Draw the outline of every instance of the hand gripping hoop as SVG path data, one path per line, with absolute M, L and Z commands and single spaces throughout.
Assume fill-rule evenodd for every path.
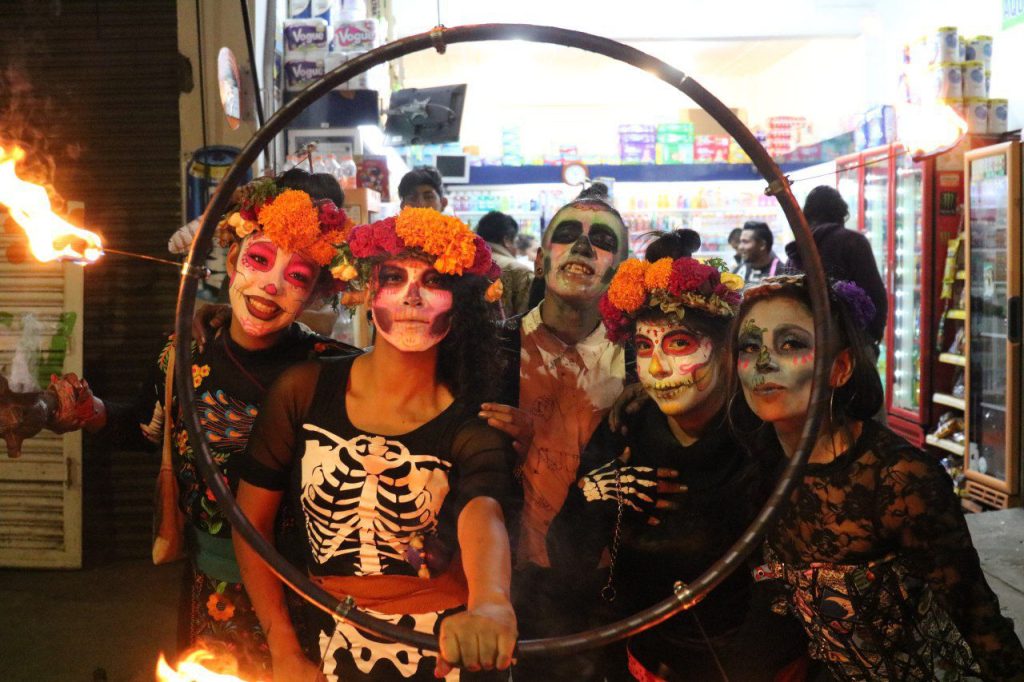
M 614 59 L 652 74 L 691 98 L 734 138 L 769 185 L 769 194 L 776 196 L 795 236 L 798 251 L 807 270 L 816 338 L 827 348 L 831 340 L 826 282 L 818 254 L 805 219 L 781 171 L 746 126 L 728 108 L 692 78 L 644 52 L 606 38 L 567 29 L 525 24 L 483 24 L 446 28 L 440 26 L 428 32 L 406 37 L 372 50 L 344 64 L 324 76 L 275 113 L 242 150 L 212 197 L 188 256 L 188 274 L 205 262 L 217 220 L 227 209 L 232 192 L 241 184 L 245 173 L 269 142 L 304 110 L 330 90 L 375 66 L 420 51 L 434 49 L 442 54 L 449 44 L 500 40 L 545 43 L 581 49 Z M 828 370 L 823 353 L 815 357 L 811 410 L 796 454 L 789 461 L 766 504 L 740 538 L 706 572 L 687 585 L 680 584 L 665 600 L 620 621 L 576 634 L 518 643 L 517 655 L 565 655 L 609 644 L 647 629 L 700 602 L 760 544 L 762 534 L 797 481 L 818 431 L 824 411 Z M 175 375 L 185 423 L 192 443 L 198 444 L 198 461 L 203 475 L 236 532 L 241 534 L 283 581 L 326 612 L 339 615 L 367 633 L 422 649 L 436 651 L 439 645 L 435 636 L 387 623 L 363 613 L 348 600 L 341 602 L 311 582 L 304 572 L 287 562 L 239 510 L 233 494 L 218 474 L 200 424 L 188 363 L 177 363 Z M 176 316 L 176 350 L 179 357 L 187 357 L 192 339 L 191 329 L 198 279 L 185 273 L 181 279 Z

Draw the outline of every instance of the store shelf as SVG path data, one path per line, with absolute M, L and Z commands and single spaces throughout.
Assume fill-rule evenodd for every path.
M 962 309 L 952 309 L 947 312 L 946 319 L 966 320 L 966 311 Z
M 934 393 L 932 397 L 934 403 L 940 404 L 964 411 L 966 408 L 966 403 L 964 399 L 956 397 L 952 395 L 941 393 Z
M 539 217 L 543 213 L 539 210 L 525 210 L 505 209 L 495 208 L 497 209 L 481 210 L 458 210 L 453 212 L 457 215 L 463 215 L 474 216 L 478 215 L 482 216 L 493 211 L 498 211 L 509 215 L 516 216 Z
M 747 208 L 738 207 L 734 208 L 630 208 L 619 211 L 625 215 L 634 215 L 639 214 L 643 215 L 654 214 L 680 214 L 689 213 L 703 214 L 707 213 L 722 214 L 749 215 L 762 215 L 773 216 L 778 213 L 778 207 L 769 207 Z
M 1005 405 L 996 404 L 984 402 L 980 402 L 980 406 L 984 409 L 992 409 L 1003 412 L 1006 412 L 1007 409 Z
M 590 176 L 594 178 L 610 177 L 619 182 L 662 182 L 764 180 L 753 164 L 733 164 L 711 163 L 705 164 L 657 165 L 653 164 L 618 165 L 589 165 Z M 539 184 L 562 183 L 562 167 L 558 165 L 541 165 L 537 166 L 474 166 L 470 168 L 470 180 L 468 185 L 460 185 L 460 189 L 475 185 Z M 781 163 L 780 168 L 783 173 L 790 173 L 815 164 L 811 162 Z
M 950 440 L 938 438 L 932 435 L 926 435 L 926 443 L 957 455 L 963 457 L 965 453 L 965 447 Z
M 966 359 L 963 355 L 959 355 L 951 353 L 943 353 L 939 355 L 939 362 L 963 367 L 966 366 Z

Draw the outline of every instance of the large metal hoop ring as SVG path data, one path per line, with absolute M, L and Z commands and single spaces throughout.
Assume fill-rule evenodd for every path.
M 202 265 L 210 248 L 215 224 L 228 207 L 231 194 L 266 145 L 303 110 L 333 88 L 373 67 L 418 51 L 435 49 L 441 30 L 444 44 L 501 40 L 521 40 L 572 47 L 599 54 L 641 69 L 681 91 L 708 112 L 737 142 L 769 185 L 765 192 L 776 197 L 795 235 L 797 247 L 806 269 L 817 341 L 824 347 L 830 347 L 829 311 L 826 281 L 810 231 L 784 175 L 746 126 L 723 104 L 689 76 L 640 50 L 599 36 L 561 28 L 520 24 L 486 24 L 437 29 L 404 38 L 369 51 L 331 71 L 274 114 L 240 153 L 210 201 L 188 257 L 186 269 Z M 518 655 L 565 655 L 605 645 L 649 628 L 698 603 L 759 545 L 761 536 L 800 475 L 822 419 L 829 367 L 825 367 L 825 353 L 815 356 L 811 409 L 797 453 L 790 459 L 767 503 L 743 535 L 698 579 L 687 585 L 680 584 L 674 595 L 626 619 L 577 634 L 518 642 Z M 177 363 L 175 379 L 186 427 L 193 444 L 198 444 L 198 460 L 203 475 L 236 532 L 241 534 L 285 583 L 326 612 L 341 616 L 366 632 L 424 650 L 438 650 L 436 637 L 384 622 L 354 608 L 350 602 L 341 602 L 313 583 L 301 570 L 287 562 L 242 514 L 231 491 L 218 474 L 200 424 L 188 363 Z M 176 317 L 176 351 L 179 357 L 190 357 L 191 329 L 198 279 L 182 275 Z

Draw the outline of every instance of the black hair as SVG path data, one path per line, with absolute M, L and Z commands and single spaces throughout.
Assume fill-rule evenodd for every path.
M 491 211 L 483 216 L 478 223 L 476 233 L 486 241 L 491 243 L 502 244 L 508 239 L 515 239 L 519 229 L 517 222 L 509 215 L 496 211 Z
M 832 223 L 843 225 L 849 217 L 849 208 L 847 203 L 836 189 L 827 185 L 820 185 L 811 190 L 806 199 L 803 208 L 804 213 L 809 225 Z
M 840 352 L 846 350 L 850 355 L 852 363 L 852 373 L 844 384 L 835 388 L 831 401 L 833 411 L 834 427 L 843 426 L 850 418 L 863 421 L 871 419 L 882 407 L 884 395 L 872 343 L 863 327 L 859 325 L 849 305 L 829 285 L 829 300 L 831 312 L 831 328 L 834 332 L 836 341 L 833 348 L 822 348 L 816 343 L 815 354 L 825 352 L 826 362 L 829 367 Z M 739 349 L 737 339 L 742 320 L 757 302 L 779 297 L 789 298 L 802 305 L 807 311 L 811 312 L 811 301 L 805 283 L 785 282 L 777 287 L 756 287 L 745 297 L 735 318 L 730 342 L 733 366 L 738 359 Z M 746 404 L 740 394 L 734 402 Z M 747 405 L 746 412 L 752 413 Z M 735 385 L 734 390 L 739 391 L 739 387 Z M 742 421 L 749 422 L 749 416 Z
M 429 166 L 420 166 L 410 171 L 403 176 L 399 184 L 398 191 L 399 197 L 403 199 L 411 195 L 415 192 L 416 188 L 422 185 L 429 185 L 436 191 L 439 197 L 443 198 L 445 195 L 445 190 L 442 177 L 440 173 L 435 167 Z
M 748 220 L 743 225 L 742 230 L 748 230 L 753 231 L 756 239 L 765 243 L 767 248 L 771 251 L 774 241 L 774 237 L 772 232 L 767 223 L 762 221 Z
M 524 233 L 519 233 L 516 238 L 515 244 L 517 251 L 524 251 L 530 248 L 535 241 L 535 237 L 533 235 Z
M 738 241 L 742 233 L 743 228 L 738 227 L 731 230 L 729 234 L 727 239 L 727 243 L 731 243 L 735 241 Z
M 664 258 L 678 259 L 692 257 L 692 253 L 698 250 L 702 242 L 698 233 L 692 229 L 685 228 L 661 234 L 648 245 L 644 259 L 652 263 Z M 729 318 L 709 314 L 699 309 L 687 307 L 683 319 L 686 325 L 710 338 L 719 349 L 727 342 L 730 325 Z M 647 308 L 638 315 L 638 320 L 648 320 L 664 318 L 668 315 L 659 308 Z
M 338 209 L 344 207 L 345 199 L 344 193 L 337 179 L 328 173 L 310 173 L 300 168 L 296 167 L 286 171 L 277 177 L 275 184 L 280 188 L 295 189 L 305 191 L 313 200 L 330 199 Z
M 576 198 L 558 209 L 548 223 L 544 231 L 546 235 L 549 228 L 557 223 L 557 217 L 560 212 L 568 208 L 584 206 L 594 206 L 603 211 L 609 212 L 614 215 L 622 227 L 624 237 L 627 232 L 625 222 L 620 214 L 611 203 L 608 186 L 603 183 L 599 182 L 594 182 L 589 186 L 583 189 Z M 619 255 L 624 258 L 628 253 L 628 238 L 625 238 L 619 246 Z
M 657 232 L 648 234 L 659 235 L 647 247 L 645 253 L 645 259 L 652 263 L 666 257 L 674 259 L 689 257 L 700 248 L 702 241 L 698 233 L 691 229 L 684 228 L 670 232 Z
M 492 306 L 486 302 L 484 295 L 490 283 L 486 278 L 476 275 L 464 274 L 458 277 L 454 276 L 445 277 L 452 291 L 451 328 L 440 344 L 437 358 L 437 379 L 448 387 L 456 399 L 475 408 L 481 403 L 496 398 L 502 367 L 501 353 L 494 352 L 498 345 L 498 328 Z

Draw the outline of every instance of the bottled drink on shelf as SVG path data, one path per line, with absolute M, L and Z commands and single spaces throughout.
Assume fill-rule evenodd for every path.
M 338 163 L 339 169 L 339 181 L 343 189 L 355 189 L 357 186 L 357 170 L 356 165 L 351 156 L 345 154 Z

